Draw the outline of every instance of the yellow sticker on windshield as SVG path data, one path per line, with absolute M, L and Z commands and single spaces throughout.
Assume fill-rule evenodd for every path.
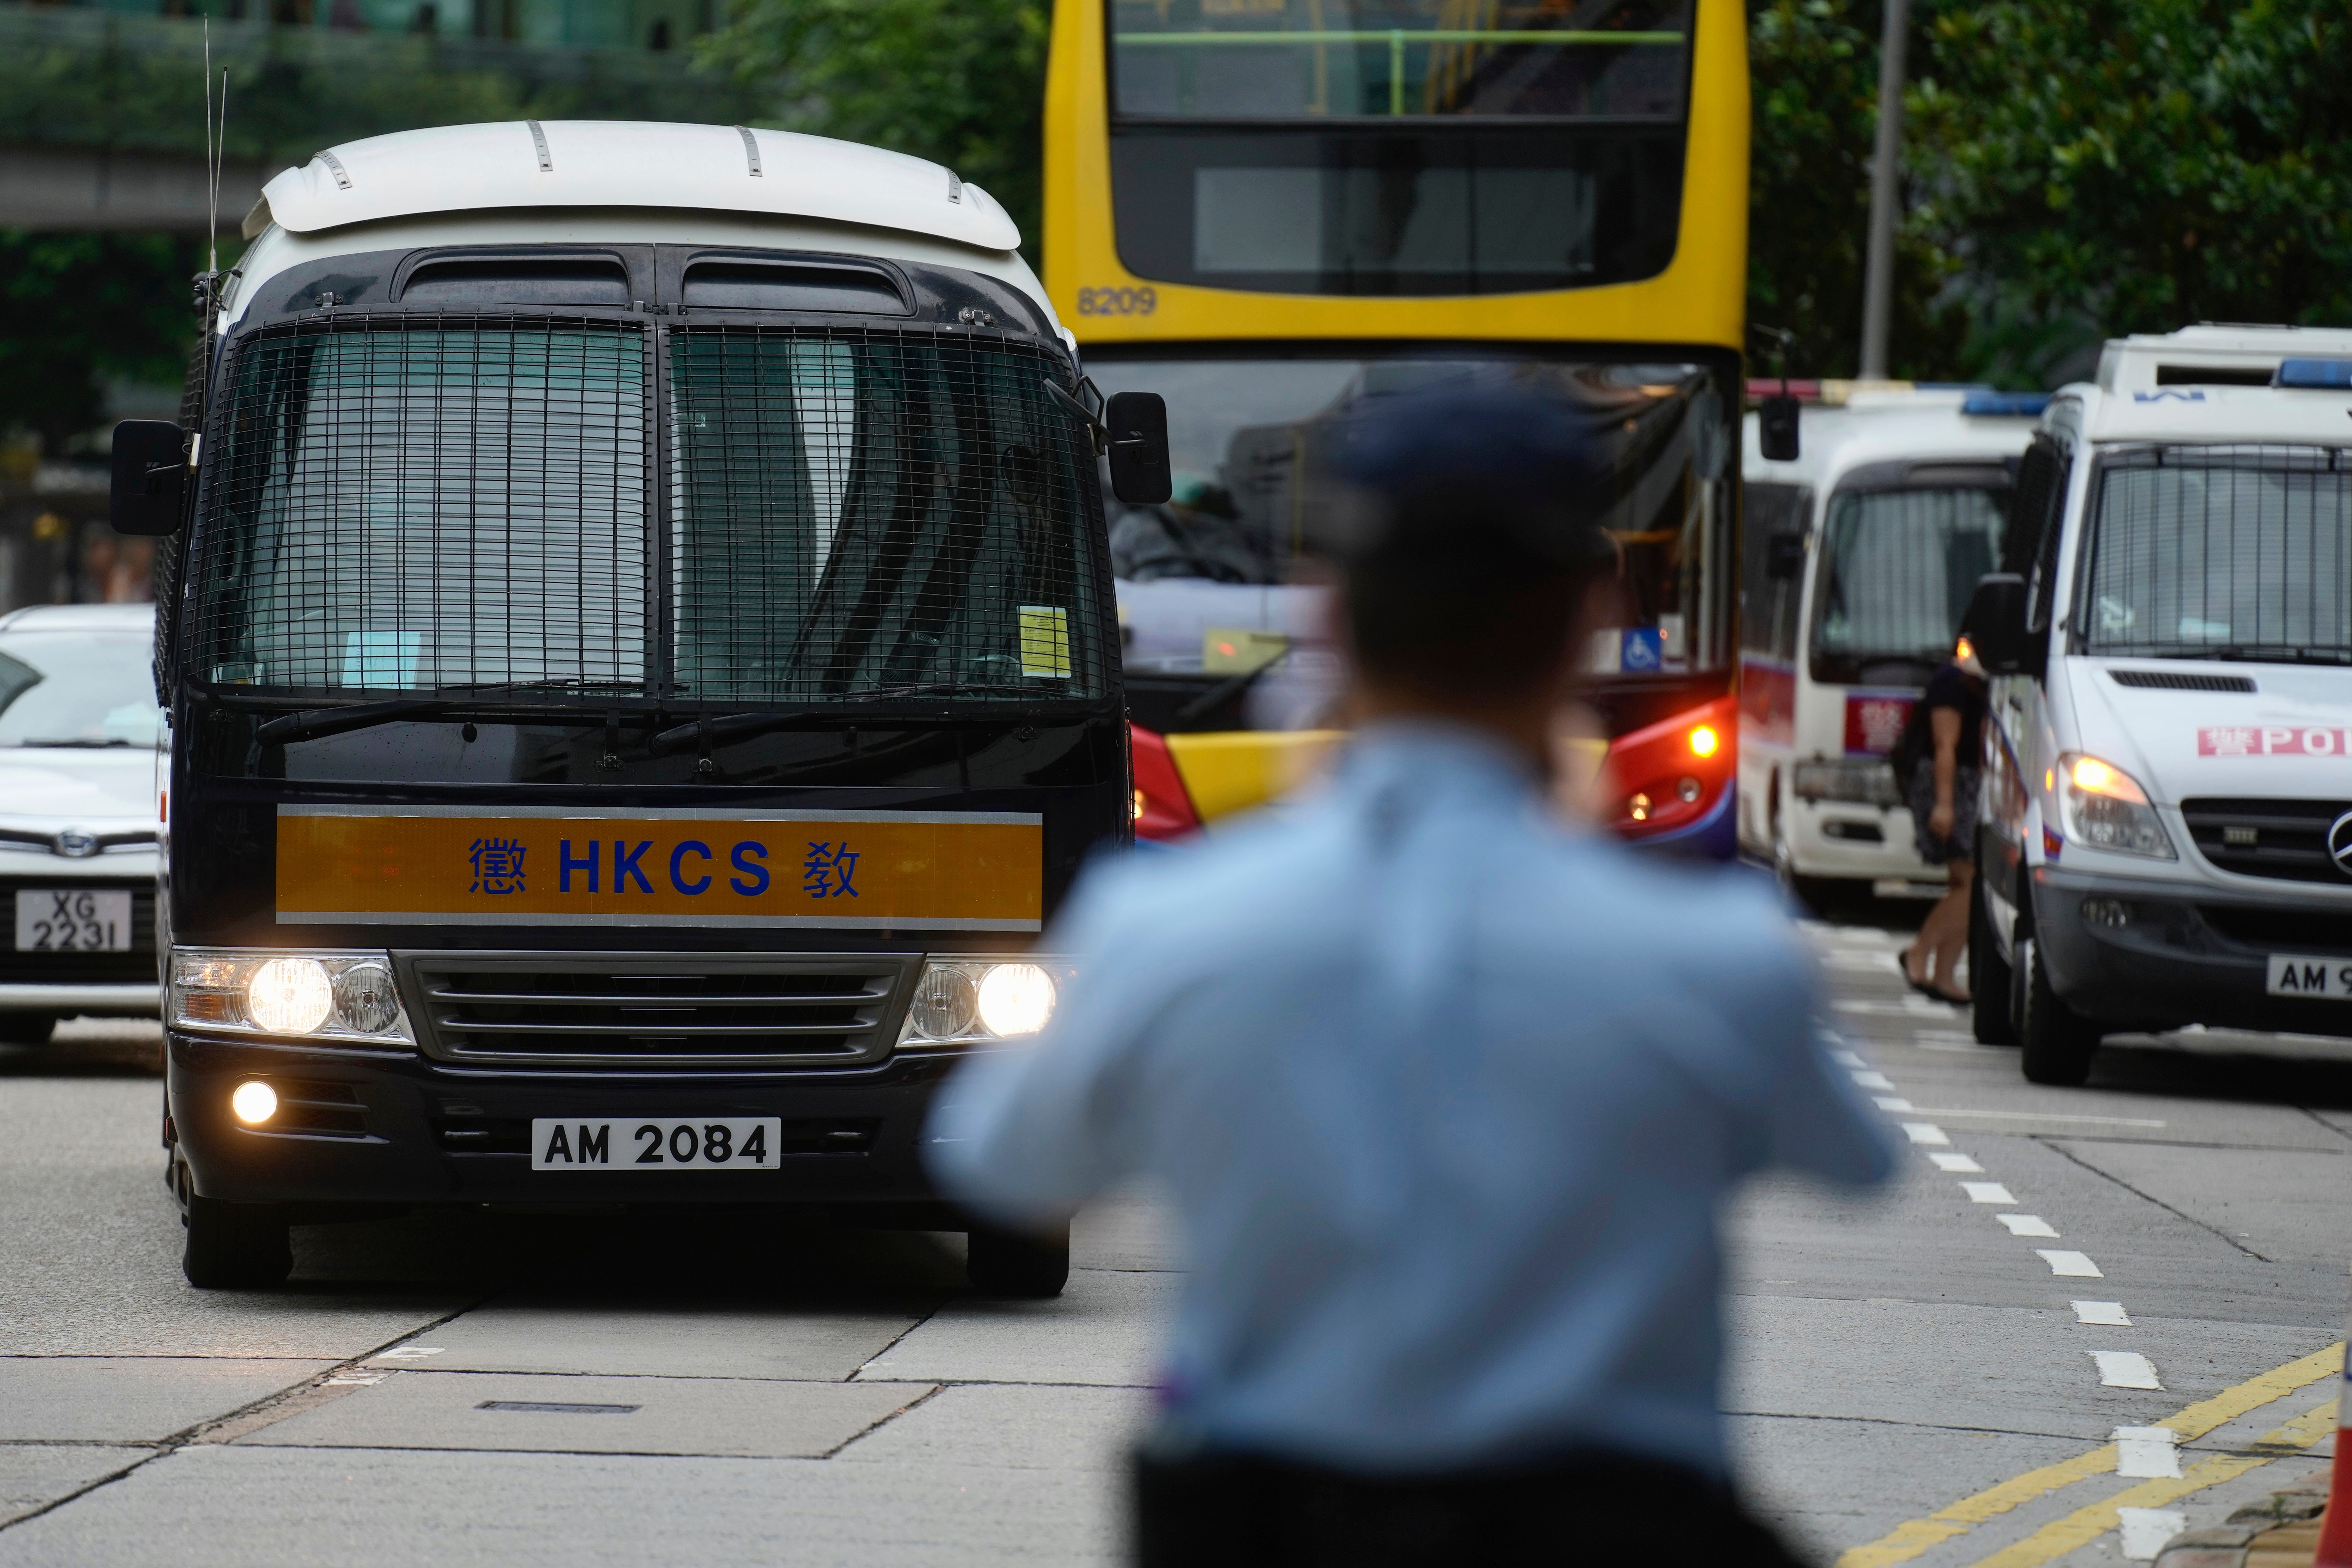
M 1070 647 L 1067 610 L 1058 606 L 1018 605 L 1021 671 L 1024 676 L 1067 679 L 1071 676 Z

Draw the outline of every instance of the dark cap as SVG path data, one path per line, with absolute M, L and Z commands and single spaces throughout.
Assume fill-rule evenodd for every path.
M 1488 383 L 1453 384 L 1364 402 L 1339 422 L 1331 451 L 1332 468 L 1349 495 L 1318 530 L 1320 546 L 1343 564 L 1487 576 L 1533 570 L 1578 570 L 1612 553 L 1599 523 L 1605 487 L 1587 413 L 1559 397 L 1520 386 Z

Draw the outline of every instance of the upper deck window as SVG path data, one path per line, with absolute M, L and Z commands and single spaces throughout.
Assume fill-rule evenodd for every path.
M 1690 0 L 1527 0 L 1514 5 L 1494 0 L 1110 0 L 1117 112 L 1122 117 L 1232 121 L 1416 117 L 1540 117 L 1559 119 L 1679 119 L 1685 105 Z

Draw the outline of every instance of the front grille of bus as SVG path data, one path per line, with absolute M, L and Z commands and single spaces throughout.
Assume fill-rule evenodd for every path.
M 46 879 L 37 875 L 0 878 L 0 984 L 157 984 L 158 969 L 153 942 L 155 909 L 153 878 L 105 881 L 52 877 Z M 98 891 L 129 891 L 132 895 L 130 935 L 132 946 L 129 952 L 18 951 L 14 939 L 16 894 L 19 889 L 47 890 L 62 888 Z
M 2181 809 L 2192 840 L 2204 858 L 2218 868 L 2243 875 L 2279 879 L 2352 885 L 2352 878 L 2337 868 L 2328 851 L 2327 839 L 2332 824 L 2352 807 L 2352 802 L 2318 800 L 2204 798 L 2183 800 Z
M 887 1055 L 905 1011 L 918 959 L 911 955 L 436 952 L 399 955 L 426 1053 L 454 1062 L 587 1067 L 856 1066 Z

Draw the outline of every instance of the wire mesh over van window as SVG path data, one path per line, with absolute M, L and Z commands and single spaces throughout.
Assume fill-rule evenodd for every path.
M 2269 658 L 2285 661 L 2352 662 L 2352 458 L 2343 449 L 2270 447 L 2169 447 L 2109 457 L 2100 471 L 2087 583 L 2079 620 L 2084 647 L 2095 653 Z
M 206 502 L 194 563 L 191 656 L 197 674 L 215 682 L 307 690 L 392 691 L 513 683 L 584 692 L 642 693 L 648 677 L 647 397 L 644 329 L 617 321 L 358 318 L 260 332 L 236 347 L 214 433 Z
M 813 700 L 908 688 L 975 697 L 1098 696 L 1108 689 L 1106 624 L 1096 594 L 1094 461 L 1075 424 L 1044 391 L 1055 363 L 1028 345 L 959 334 L 692 326 L 671 332 L 673 595 L 677 692 L 684 699 L 752 702 Z
M 1916 489 L 1849 492 L 1832 498 L 1821 550 L 1814 642 L 1815 660 L 1857 665 L 1875 659 L 1938 665 L 1953 652 L 1960 621 L 1980 577 L 1994 569 L 2006 521 L 2004 492 L 1989 489 Z M 1851 679 L 1854 676 L 1817 670 L 1816 679 Z

